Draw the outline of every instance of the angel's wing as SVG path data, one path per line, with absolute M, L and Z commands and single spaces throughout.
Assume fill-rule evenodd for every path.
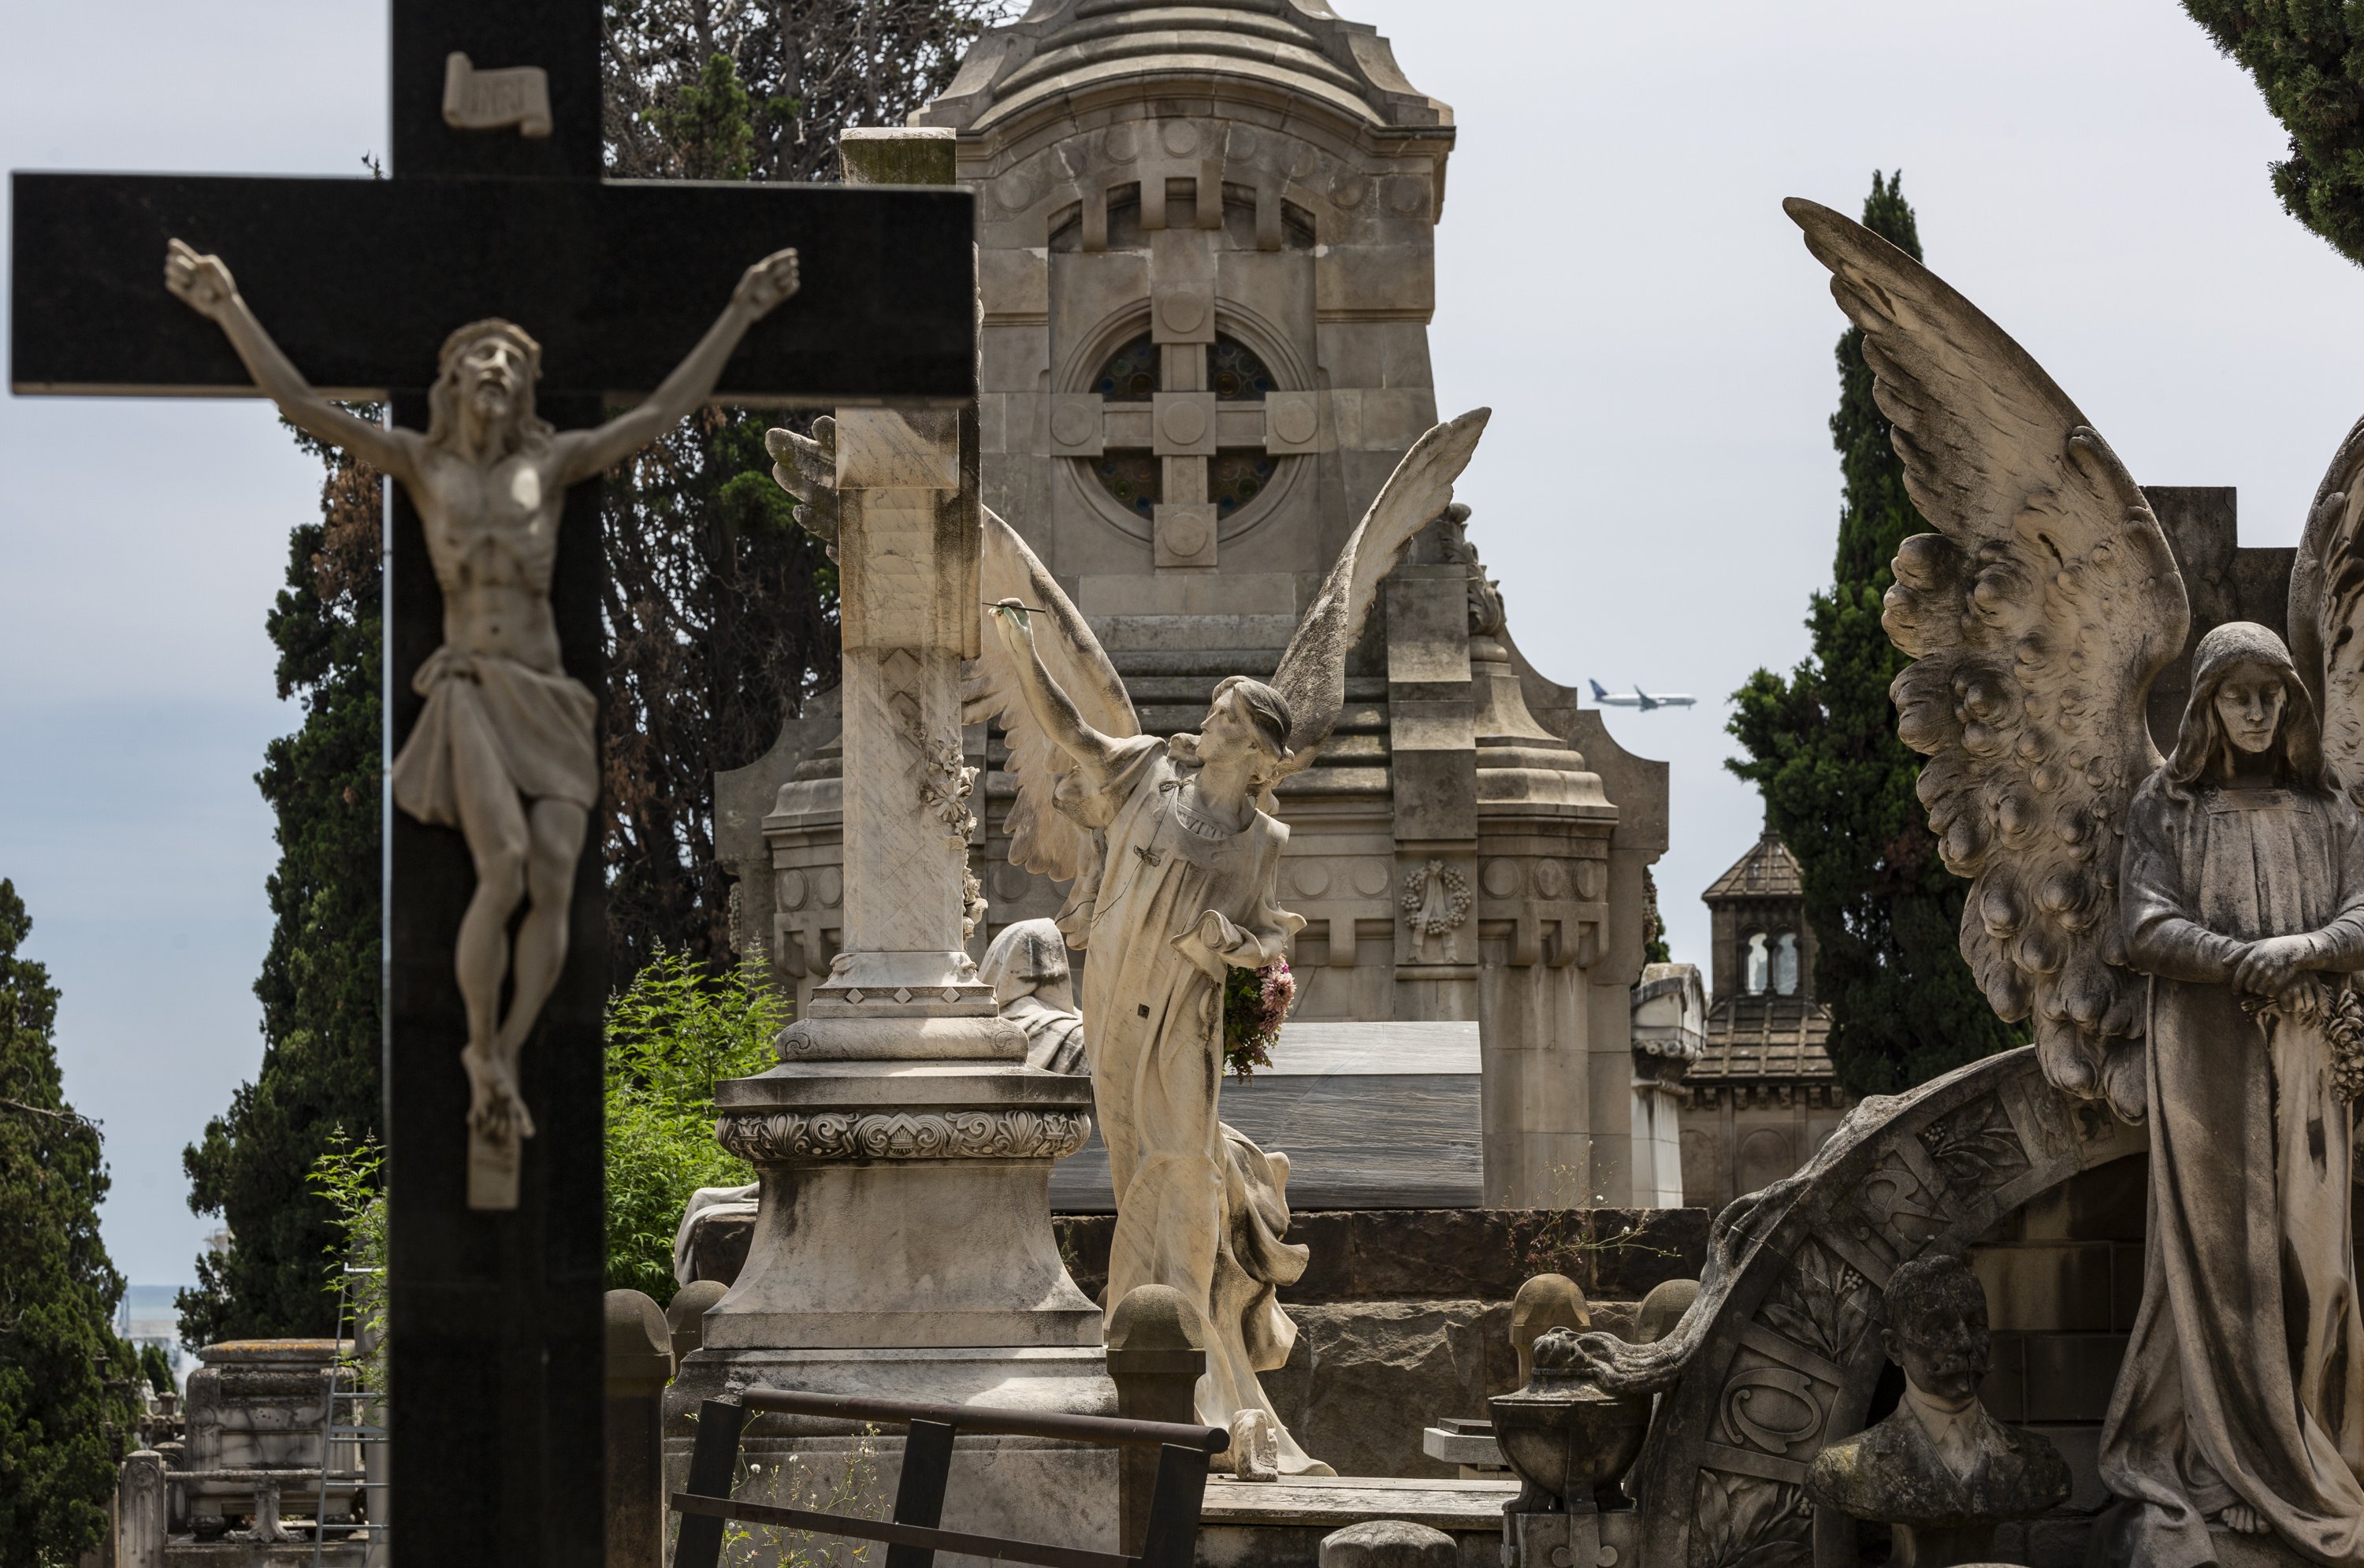
M 1084 868 L 1091 851 L 1090 831 L 1054 808 L 1058 782 L 1074 769 L 1073 759 L 1038 725 L 1020 691 L 1009 654 L 997 637 L 987 635 L 963 686 L 965 723 L 998 720 L 1006 733 L 1008 771 L 1018 789 L 1006 820 L 1011 838 L 1011 863 L 1061 881 L 1073 881 Z M 1080 613 L 1013 528 L 988 508 L 984 508 L 980 584 L 987 606 L 1011 598 L 1043 614 L 1034 620 L 1034 643 L 1046 672 L 1092 729 L 1120 740 L 1141 732 L 1126 687 Z
M 1380 491 L 1336 560 L 1283 655 L 1272 684 L 1290 706 L 1291 728 L 1282 777 L 1309 766 L 1344 709 L 1344 662 L 1361 634 L 1381 581 L 1399 562 L 1416 534 L 1452 502 L 1454 484 L 1469 462 L 1490 417 L 1490 408 L 1479 407 L 1431 428 L 1413 444 Z
M 824 416 L 815 420 L 811 439 L 777 427 L 765 432 L 766 451 L 775 459 L 772 476 L 776 484 L 797 501 L 795 515 L 798 524 L 824 542 L 829 559 L 836 562 L 839 519 L 836 483 L 835 423 L 832 417 Z
M 2364 419 L 2359 419 L 2344 439 L 2316 491 L 2291 577 L 2288 620 L 2292 654 L 2321 716 L 2325 758 L 2334 776 L 2354 796 L 2364 799 Z
M 2153 676 L 2183 648 L 2189 605 L 2168 543 L 2134 478 L 2047 374 L 1984 314 L 1910 257 L 1834 211 L 1797 198 L 1784 206 L 1833 277 L 1833 295 L 1858 328 L 1912 501 L 1939 531 L 1902 541 L 1882 622 L 1895 644 L 1915 660 L 1890 686 L 1902 740 L 1928 756 L 1917 789 L 1949 869 L 1970 879 L 1960 946 L 1994 1010 L 2008 1022 L 2030 1018 L 2048 1080 L 2074 1095 L 2108 1098 L 2130 1118 L 2144 1111 L 2139 1053 L 2124 1043 L 2142 1032 L 2141 979 L 2124 967 L 2116 881 L 2124 804 L 2159 759 L 2147 727 L 2145 697 Z

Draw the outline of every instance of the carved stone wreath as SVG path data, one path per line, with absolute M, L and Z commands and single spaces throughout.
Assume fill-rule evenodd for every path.
M 1400 905 L 1406 914 L 1407 922 L 1417 936 L 1439 936 L 1459 927 L 1466 919 L 1472 901 L 1466 879 L 1455 869 L 1433 858 L 1407 875 Z M 1432 907 L 1431 883 L 1436 884 L 1437 895 Z
M 1007 1158 L 1011 1159 L 1059 1159 L 1076 1153 L 1089 1138 L 1092 1124 L 1087 1113 L 1012 1110 L 933 1113 L 779 1113 L 725 1116 L 717 1125 L 717 1138 L 723 1148 L 758 1165 L 798 1160 Z

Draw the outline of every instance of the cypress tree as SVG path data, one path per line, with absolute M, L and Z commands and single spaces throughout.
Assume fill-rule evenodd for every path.
M 12 883 L 0 878 L 0 1568 L 54 1568 L 98 1542 L 106 1526 L 120 1443 L 137 1412 L 125 1390 L 139 1361 L 110 1327 L 125 1286 L 100 1238 L 98 1207 L 109 1187 L 99 1129 L 66 1104 L 51 1037 L 59 995 L 42 965 L 18 956 L 32 922 Z
M 296 439 L 326 464 L 321 518 L 293 530 L 287 578 L 266 626 L 277 651 L 278 695 L 301 697 L 305 719 L 296 733 L 272 741 L 256 782 L 276 815 L 280 863 L 265 885 L 276 922 L 255 992 L 262 1004 L 265 1047 L 259 1073 L 184 1154 L 193 1211 L 222 1215 L 232 1236 L 228 1252 L 197 1259 L 198 1286 L 177 1296 L 184 1341 L 193 1348 L 227 1337 L 321 1336 L 333 1332 L 334 1297 L 322 1291 L 324 1262 L 342 1235 L 335 1207 L 307 1180 L 316 1162 L 331 1146 L 377 1138 L 380 1119 L 381 476 L 346 455 L 299 434 Z
M 1760 668 L 1737 693 L 1730 730 L 1747 755 L 1726 765 L 1761 789 L 1769 820 L 1801 863 L 1806 917 L 1817 938 L 1814 993 L 1833 1012 L 1829 1051 L 1843 1085 L 1855 1095 L 1896 1092 L 2016 1042 L 2014 1032 L 1993 1016 L 1957 948 L 1967 884 L 1945 871 L 1914 791 L 1921 760 L 1899 741 L 1888 687 L 1906 662 L 1879 624 L 1896 549 L 1905 536 L 1930 530 L 1908 497 L 1887 420 L 1875 405 L 1859 329 L 1849 328 L 1836 346 L 1841 397 L 1829 427 L 1841 459 L 1843 502 L 1831 590 L 1813 595 L 1807 621 L 1813 652 L 1786 678 Z M 1921 252 L 1913 210 L 1901 195 L 1901 172 L 1883 179 L 1876 171 L 1864 225 L 1919 260 Z
M 2364 12 L 2349 5 L 2291 4 L 2286 0 L 2184 0 L 2184 8 L 2221 49 L 2252 73 L 2268 105 L 2290 134 L 2290 156 L 2269 165 L 2272 185 L 2288 211 L 2350 260 L 2364 265 Z

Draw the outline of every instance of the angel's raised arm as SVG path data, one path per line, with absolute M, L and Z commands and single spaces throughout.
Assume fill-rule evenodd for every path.
M 1007 600 L 991 607 L 990 618 L 997 634 L 1009 655 L 1020 695 L 1030 713 L 1053 743 L 1068 755 L 1086 776 L 1087 788 L 1102 784 L 1121 749 L 1121 740 L 1095 729 L 1086 721 L 1074 701 L 1049 674 L 1035 647 L 1028 610 L 1018 603 Z
M 165 271 L 166 286 L 174 295 L 220 327 L 260 388 L 293 424 L 318 439 L 341 449 L 405 483 L 412 476 L 409 434 L 372 424 L 352 415 L 316 391 L 274 342 L 240 295 L 228 267 L 217 256 L 201 254 L 177 238 L 169 242 Z
M 602 472 L 658 439 L 708 398 L 727 361 L 749 328 L 799 288 L 797 252 L 786 248 L 752 265 L 742 277 L 728 306 L 692 350 L 645 401 L 596 428 L 568 433 L 561 438 L 562 482 L 571 484 Z

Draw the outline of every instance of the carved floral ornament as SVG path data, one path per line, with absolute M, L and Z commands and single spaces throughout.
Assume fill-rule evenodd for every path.
M 1090 1137 L 1091 1118 L 1081 1112 L 1012 1110 L 848 1113 L 778 1113 L 725 1116 L 716 1126 L 721 1147 L 758 1165 L 793 1161 L 876 1159 L 933 1160 L 965 1158 L 1061 1159 L 1077 1152 Z

